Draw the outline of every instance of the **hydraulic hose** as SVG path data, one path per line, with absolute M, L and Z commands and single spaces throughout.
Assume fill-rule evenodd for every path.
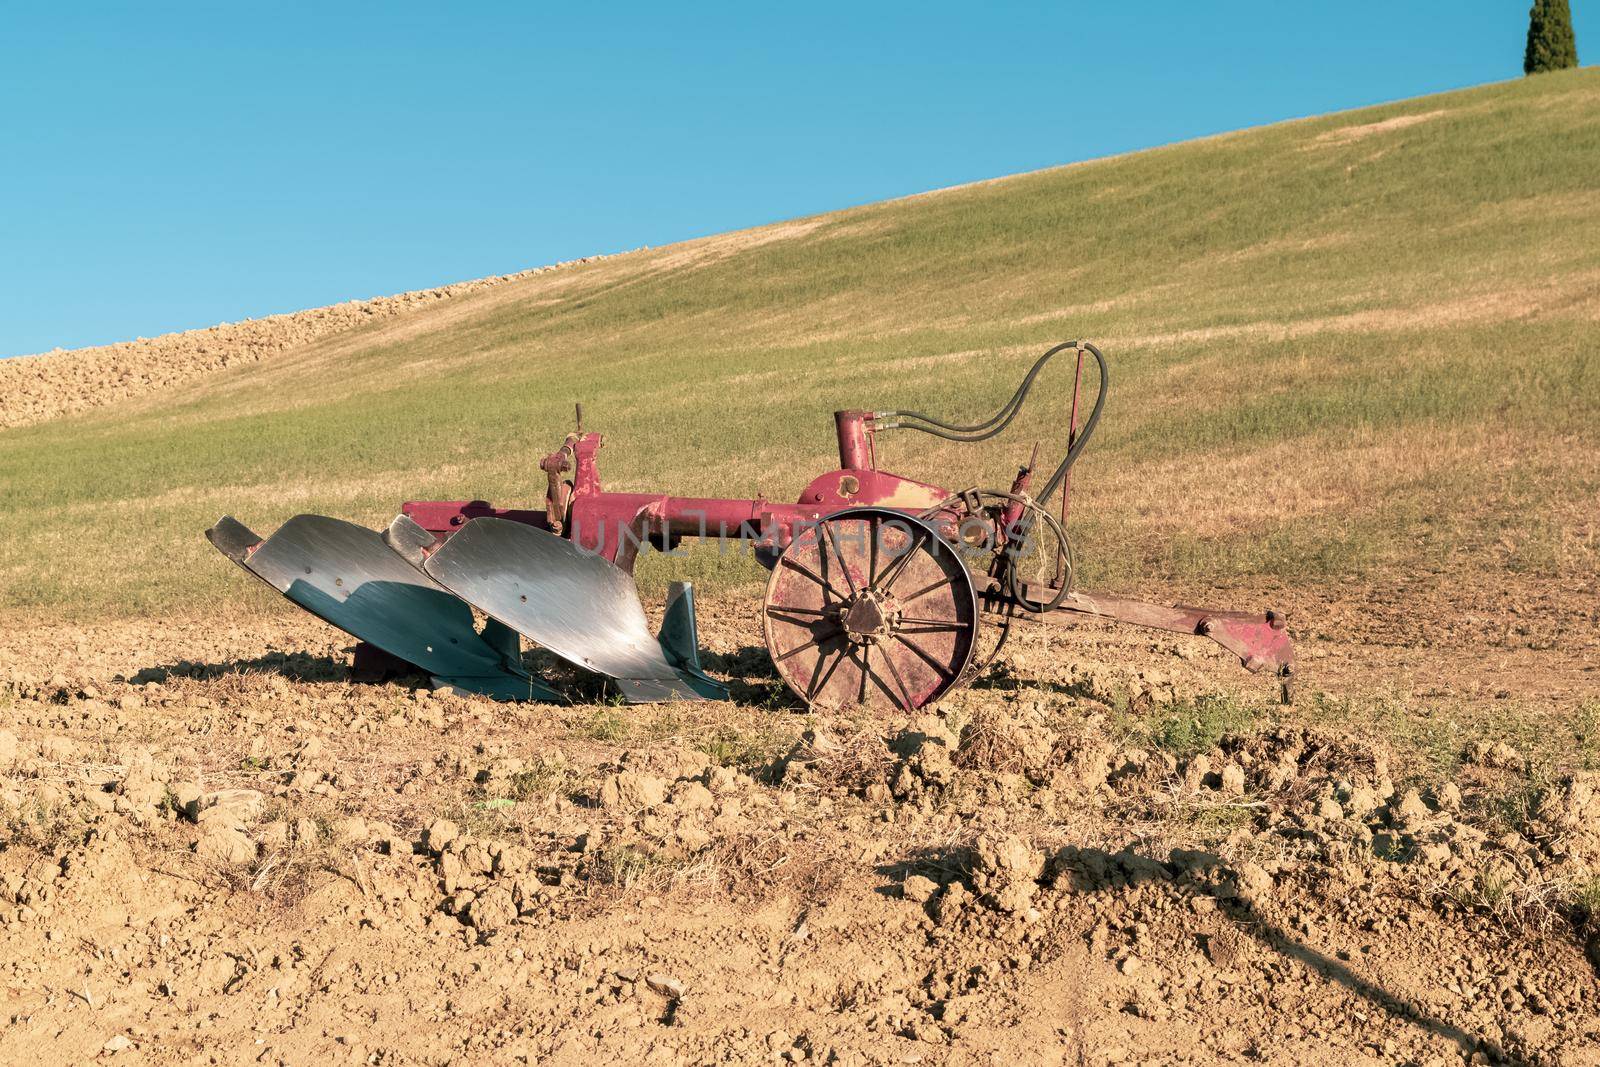
M 1097 397 L 1081 431 L 1063 459 L 1034 499 L 1041 504 L 1045 504 L 1065 479 L 1071 467 L 1091 438 L 1100 419 L 1108 391 L 1107 361 L 1096 346 L 1088 342 L 1069 341 L 1055 346 L 1042 355 L 1029 370 L 1013 395 L 994 416 L 978 424 L 964 425 L 945 422 L 919 412 L 909 411 L 879 412 L 880 429 L 903 428 L 920 431 L 943 439 L 961 442 L 980 442 L 994 437 L 1006 429 L 1020 410 L 1044 366 L 1056 355 L 1065 350 L 1086 351 L 1096 359 L 1099 373 Z M 897 421 L 882 423 L 884 419 Z
M 1081 431 L 1070 445 L 1065 456 L 1038 493 L 1027 500 L 1018 530 L 1024 543 L 1031 537 L 1034 516 L 1043 515 L 1058 537 L 1062 551 L 1071 555 L 1064 529 L 1043 506 L 1060 487 L 1097 428 L 1108 392 L 1108 373 L 1106 360 L 1098 348 L 1090 342 L 1069 341 L 1049 349 L 1033 364 L 1012 396 L 995 415 L 977 424 L 964 425 L 941 421 L 921 412 L 895 411 L 877 413 L 881 421 L 879 429 L 904 428 L 920 431 L 943 439 L 961 442 L 980 442 L 994 437 L 1006 429 L 1020 410 L 1042 369 L 1058 353 L 1068 350 L 1087 352 L 1094 357 L 1098 368 L 1098 387 L 1095 401 Z M 1008 591 L 1015 602 L 1031 613 L 1045 613 L 1058 607 L 1070 590 L 1070 582 L 1065 582 L 1050 601 L 1034 604 L 1023 595 L 1021 575 L 1014 556 L 1007 578 Z

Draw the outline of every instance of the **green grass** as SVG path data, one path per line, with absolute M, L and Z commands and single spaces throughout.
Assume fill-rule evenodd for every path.
M 753 728 L 742 728 L 730 724 L 716 727 L 694 741 L 695 748 L 706 755 L 718 766 L 729 767 L 754 775 L 775 760 L 794 745 L 794 734 L 775 725 L 761 723 Z
M 1214 747 L 1225 735 L 1244 731 L 1254 722 L 1257 713 L 1253 708 L 1230 698 L 1204 695 L 1168 709 L 1157 726 L 1154 739 L 1158 746 L 1180 756 L 1190 756 Z
M 1184 759 L 1212 749 L 1226 735 L 1248 732 L 1262 718 L 1265 709 L 1223 694 L 1202 694 L 1142 710 L 1118 708 L 1115 732 L 1129 743 L 1152 746 Z
M 529 759 L 524 769 L 511 775 L 506 784 L 505 794 L 508 799 L 519 801 L 544 798 L 566 792 L 577 782 L 578 774 L 563 758 L 558 755 L 553 758 L 535 756 Z
M 1593 878 L 1577 886 L 1573 893 L 1573 902 L 1580 907 L 1590 916 L 1600 915 L 1600 878 Z
M 603 742 L 619 741 L 627 737 L 633 725 L 627 717 L 615 708 L 605 707 L 596 710 L 582 728 L 582 732 L 591 739 Z
M 265 532 L 297 511 L 316 511 L 381 525 L 409 497 L 535 503 L 543 494 L 536 462 L 570 427 L 573 401 L 608 438 L 601 469 L 611 488 L 789 498 L 832 463 L 830 411 L 848 405 L 987 416 L 1045 345 L 1077 335 L 1105 342 L 1115 381 L 1103 430 L 1076 475 L 1073 526 L 1086 583 L 1208 576 L 1339 577 L 1388 566 L 1435 565 L 1510 538 L 1515 565 L 1542 574 L 1594 563 L 1596 549 L 1560 520 L 1600 490 L 1600 355 L 1593 344 L 1600 283 L 1600 72 L 1580 70 L 1297 122 L 828 215 L 737 237 L 642 252 L 534 277 L 152 397 L 0 434 L 0 607 L 78 617 L 272 608 L 274 598 L 216 556 L 200 532 L 224 511 Z M 966 450 L 893 434 L 881 441 L 885 467 L 950 485 L 1005 484 L 1033 441 L 1061 444 L 1063 382 L 1047 382 L 1007 438 Z M 724 588 L 756 579 L 748 561 L 705 552 L 644 565 L 647 589 L 675 572 Z M 1339 141 L 1329 131 L 1433 111 L 1426 120 Z

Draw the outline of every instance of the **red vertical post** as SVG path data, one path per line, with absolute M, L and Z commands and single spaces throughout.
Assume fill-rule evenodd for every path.
M 872 413 L 864 411 L 835 411 L 836 428 L 841 469 L 875 469 L 871 423 Z
M 1070 413 L 1068 447 L 1069 453 L 1076 440 L 1078 411 L 1080 396 L 1084 351 L 1080 348 L 1077 354 L 1077 361 L 1073 394 Z M 1065 528 L 1068 515 L 1070 491 L 1070 467 L 1063 480 L 1060 514 L 1061 525 Z

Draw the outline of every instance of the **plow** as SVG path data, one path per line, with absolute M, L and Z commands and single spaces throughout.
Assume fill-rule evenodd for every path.
M 918 710 L 973 681 L 997 660 L 1016 621 L 1092 617 L 1209 639 L 1237 657 L 1244 668 L 1274 677 L 1288 699 L 1294 653 L 1284 615 L 1152 603 L 1079 590 L 1067 527 L 1071 471 L 1098 426 L 1109 392 L 1106 359 L 1094 344 L 1070 341 L 1043 352 L 999 412 L 978 424 L 958 424 L 913 411 L 835 411 L 839 466 L 810 480 L 791 504 L 767 498 L 707 498 L 604 490 L 597 465 L 603 435 L 577 427 L 540 464 L 546 485 L 543 508 L 502 508 L 483 501 L 409 501 L 381 532 L 325 515 L 297 515 L 265 540 L 228 515 L 206 532 L 215 548 L 296 604 L 357 639 L 353 669 L 360 676 L 421 672 L 437 687 L 508 700 L 565 702 L 569 695 L 527 667 L 523 639 L 586 674 L 597 675 L 630 703 L 728 699 L 728 688 L 702 667 L 692 586 L 673 582 L 654 634 L 632 574 L 644 551 L 674 551 L 687 539 L 714 539 L 746 546 L 770 573 L 760 614 L 772 666 L 793 694 L 808 706 Z M 1046 365 L 1063 353 L 1076 361 L 1063 456 L 1052 470 L 1038 469 L 1038 444 L 1006 487 L 947 487 L 880 470 L 876 442 L 887 432 L 918 432 L 956 443 L 986 442 L 1011 426 Z M 1095 371 L 1093 400 L 1079 425 L 1086 365 Z

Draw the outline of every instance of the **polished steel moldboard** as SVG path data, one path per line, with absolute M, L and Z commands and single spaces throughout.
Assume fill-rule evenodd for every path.
M 721 698 L 716 686 L 675 667 L 652 635 L 632 577 L 612 563 L 546 531 L 519 522 L 487 517 L 470 520 L 423 560 L 427 574 L 458 597 L 571 663 L 614 679 L 629 702 Z
M 227 516 L 206 533 L 220 551 L 303 608 L 336 627 L 428 673 L 438 682 L 503 699 L 564 701 L 562 695 L 513 666 L 475 630 L 471 608 L 406 563 L 385 545 L 379 533 L 352 523 L 317 515 L 297 515 L 264 541 Z

